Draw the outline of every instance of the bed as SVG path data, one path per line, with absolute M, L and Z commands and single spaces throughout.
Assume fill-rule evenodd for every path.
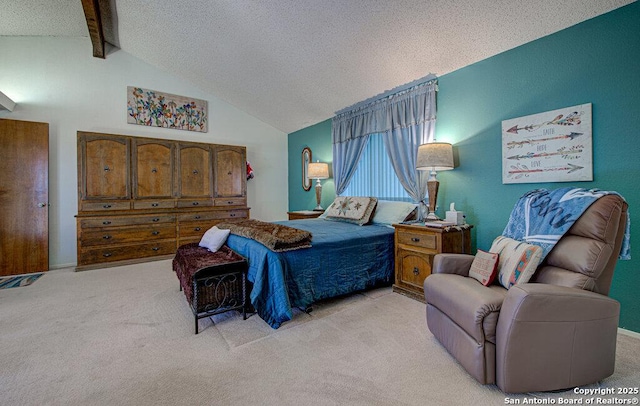
M 312 247 L 282 252 L 274 252 L 258 242 L 240 235 L 230 234 L 226 242 L 229 247 L 247 259 L 249 264 L 248 278 L 253 284 L 250 299 L 259 316 L 275 330 L 283 323 L 292 319 L 294 308 L 306 309 L 312 304 L 320 300 L 347 294 L 392 283 L 394 275 L 394 229 L 390 224 L 404 220 L 415 206 L 405 203 L 402 211 L 388 209 L 392 206 L 398 206 L 395 201 L 391 206 L 380 200 L 372 216 L 372 222 L 362 225 L 322 218 L 274 222 L 279 224 L 310 232 L 312 236 Z

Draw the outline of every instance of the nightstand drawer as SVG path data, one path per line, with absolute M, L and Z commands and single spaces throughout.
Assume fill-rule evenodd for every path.
M 436 249 L 437 245 L 437 236 L 434 234 L 427 234 L 408 232 L 405 232 L 398 234 L 398 243 L 401 244 L 424 248 L 431 249 Z

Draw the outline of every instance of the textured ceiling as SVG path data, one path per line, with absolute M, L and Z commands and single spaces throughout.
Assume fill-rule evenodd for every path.
M 395 87 L 433 73 L 439 76 L 630 3 L 634 0 L 274 0 L 210 0 L 188 1 L 110 0 L 115 6 L 113 19 L 117 24 L 112 42 L 125 51 L 161 69 L 179 76 L 282 131 L 289 133 L 331 117 L 335 111 Z M 89 36 L 80 0 L 0 0 L 0 35 L 43 36 Z

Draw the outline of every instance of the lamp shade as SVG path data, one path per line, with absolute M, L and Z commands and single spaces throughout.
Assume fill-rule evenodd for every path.
M 416 169 L 421 170 L 434 170 L 436 171 L 449 170 L 454 168 L 452 144 L 441 142 L 433 142 L 430 143 L 419 145 L 417 158 Z
M 313 163 L 313 162 L 308 164 L 308 172 L 307 177 L 311 179 L 325 179 L 329 178 L 329 171 L 328 164 L 319 162 Z

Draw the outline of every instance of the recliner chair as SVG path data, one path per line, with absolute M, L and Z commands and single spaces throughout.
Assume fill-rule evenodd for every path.
M 593 383 L 608 377 L 614 372 L 617 330 L 620 306 L 618 302 L 608 297 L 614 270 L 621 249 L 627 218 L 627 203 L 618 195 L 611 194 L 599 198 L 589 207 L 558 242 L 537 269 L 530 283 L 514 285 L 508 290 L 497 284 L 485 286 L 467 275 L 475 256 L 466 254 L 440 254 L 435 256 L 431 274 L 424 282 L 428 328 L 438 340 L 476 380 L 483 384 L 496 384 L 502 391 L 513 393 L 560 390 Z

